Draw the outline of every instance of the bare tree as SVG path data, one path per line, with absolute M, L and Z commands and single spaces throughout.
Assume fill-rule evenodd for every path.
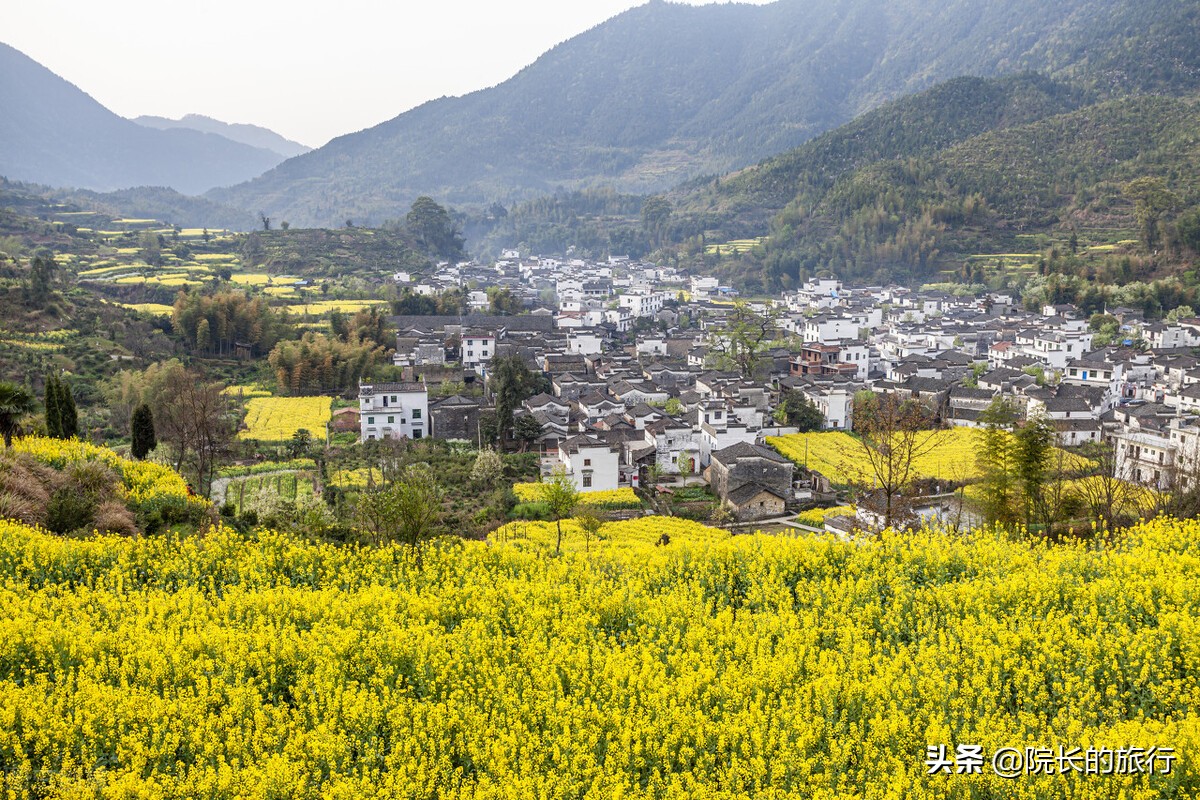
M 757 371 L 762 354 L 776 334 L 780 310 L 770 303 L 763 312 L 757 311 L 746 301 L 737 301 L 725 320 L 708 339 L 708 347 L 716 365 L 723 369 L 735 369 L 752 378 Z
M 208 495 L 214 475 L 217 459 L 227 446 L 234 432 L 235 424 L 230 400 L 221 393 L 221 384 L 206 382 L 201 374 L 186 370 L 177 370 L 168 376 L 154 405 L 157 438 L 172 447 L 175 453 L 177 470 L 190 472 L 194 477 L 195 484 L 204 494 Z
M 877 394 L 863 390 L 855 396 L 854 415 L 854 430 L 858 434 L 859 452 L 867 466 L 859 489 L 866 491 L 875 490 L 879 499 L 879 510 L 885 527 L 892 527 L 904 518 L 909 505 L 904 495 L 917 476 L 915 464 L 918 459 L 933 451 L 945 441 L 945 431 L 930 428 L 930 419 L 919 401 L 899 398 L 896 394 Z
M 1096 466 L 1088 476 L 1079 481 L 1080 494 L 1093 519 L 1100 522 L 1105 532 L 1110 536 L 1132 521 L 1128 511 L 1137 506 L 1137 495 L 1143 490 L 1127 480 L 1120 472 L 1114 447 L 1107 443 L 1093 445 L 1088 448 L 1086 453 Z

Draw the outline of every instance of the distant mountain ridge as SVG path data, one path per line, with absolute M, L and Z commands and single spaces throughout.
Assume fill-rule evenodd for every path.
M 186 129 L 160 130 L 148 128 L 114 114 L 83 91 L 10 46 L 0 43 L 0 176 L 43 184 L 108 191 L 138 186 L 165 186 L 187 194 L 199 194 L 215 186 L 246 180 L 280 163 L 282 157 L 269 150 L 251 147 L 215 134 Z
M 678 5 L 654 1 L 618 16 L 558 46 L 502 84 L 464 96 L 432 101 L 368 130 L 338 138 L 247 183 L 210 192 L 210 199 L 243 208 L 259 208 L 297 225 L 338 224 L 348 217 L 370 223 L 401 216 L 419 193 L 457 204 L 506 202 L 563 189 L 608 185 L 621 192 L 657 192 L 694 176 L 729 171 L 794 147 L 883 103 L 954 77 L 1037 70 L 1063 77 L 1099 95 L 1200 88 L 1200 4 L 1161 0 L 1013 0 L 1007 3 L 980 0 L 782 0 L 769 5 Z
M 312 148 L 284 137 L 269 129 L 256 125 L 241 123 L 228 123 L 201 114 L 188 114 L 177 120 L 159 116 L 145 115 L 137 117 L 132 120 L 140 125 L 161 130 L 177 129 L 181 128 L 220 135 L 229 140 L 257 148 L 269 150 L 279 155 L 283 159 L 289 158 L 309 152 Z

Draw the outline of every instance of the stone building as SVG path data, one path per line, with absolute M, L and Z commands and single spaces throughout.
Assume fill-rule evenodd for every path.
M 708 474 L 709 482 L 715 494 L 735 511 L 741 519 L 753 519 L 782 514 L 782 507 L 792 495 L 793 463 L 769 448 L 761 445 L 740 442 L 712 453 Z

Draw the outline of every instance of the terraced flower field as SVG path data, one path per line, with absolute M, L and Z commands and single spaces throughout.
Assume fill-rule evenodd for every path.
M 641 506 L 641 502 L 637 497 L 632 488 L 624 487 L 614 490 L 589 491 L 580 493 L 580 504 L 600 508 L 618 509 L 627 508 L 637 508 Z M 513 486 L 514 494 L 523 502 L 541 502 L 545 483 L 518 483 Z
M 314 439 L 323 441 L 326 437 L 326 424 L 331 418 L 331 398 L 327 396 L 309 397 L 252 397 L 246 404 L 246 430 L 239 432 L 238 438 L 265 441 L 289 441 L 296 431 L 302 429 L 308 430 Z
M 590 543 L 576 519 L 563 520 L 563 551 L 582 552 L 602 546 L 606 552 L 619 551 L 652 551 L 661 545 L 664 534 L 670 544 L 697 545 L 724 541 L 732 537 L 728 531 L 677 517 L 651 516 L 605 523 Z M 499 528 L 488 535 L 489 542 L 522 546 L 537 550 L 554 550 L 558 531 L 555 523 L 543 521 L 514 521 Z
M 793 434 L 781 437 L 767 437 L 767 443 L 795 463 L 821 473 L 838 485 L 871 482 L 870 466 L 857 439 L 844 431 L 826 431 L 817 433 Z M 919 477 L 950 481 L 972 481 L 981 477 L 975 458 L 978 450 L 978 433 L 966 427 L 923 433 L 922 448 L 927 440 L 937 443 L 914 461 L 914 468 Z M 1064 451 L 1064 466 L 1071 471 L 1086 469 L 1090 463 L 1087 459 Z

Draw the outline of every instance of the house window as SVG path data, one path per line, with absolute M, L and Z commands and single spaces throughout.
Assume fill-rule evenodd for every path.
M 374 425 L 375 423 L 375 418 L 372 416 L 368 416 L 367 421 L 368 425 Z
M 415 421 L 422 418 L 422 410 L 418 408 L 417 409 L 413 409 L 412 413 L 412 417 Z
M 585 459 L 584 462 L 584 466 L 591 466 L 591 459 Z
M 592 488 L 592 474 L 585 474 L 582 478 L 582 484 L 583 488 Z
M 394 416 L 388 416 L 387 419 L 388 424 L 394 424 L 395 420 Z
M 397 403 L 398 399 L 397 396 L 393 396 L 391 397 L 391 401 L 393 404 Z
M 418 439 L 422 438 L 422 432 L 419 428 L 412 430 L 412 439 Z

